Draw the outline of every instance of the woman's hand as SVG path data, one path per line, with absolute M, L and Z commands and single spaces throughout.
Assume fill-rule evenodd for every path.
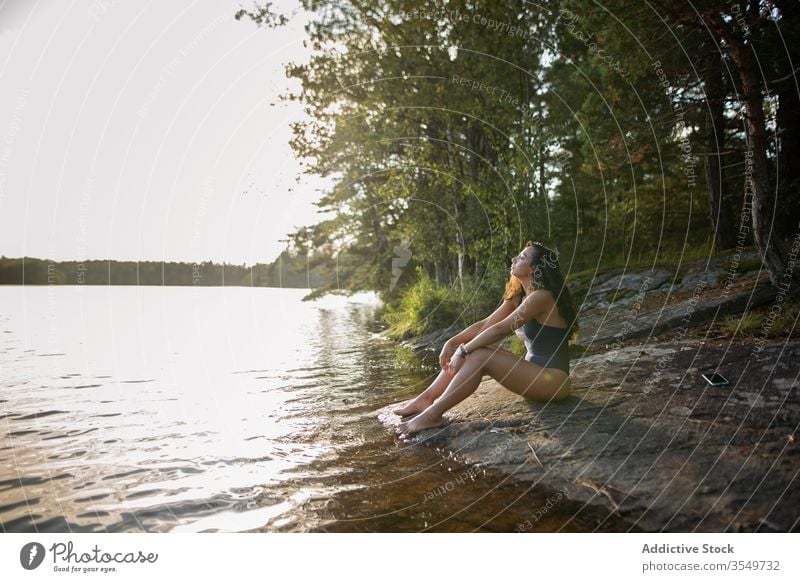
M 452 355 L 448 364 L 448 372 L 453 376 L 459 371 L 464 362 L 465 357 L 460 356 L 457 352 Z
M 444 345 L 439 356 L 439 360 L 440 366 L 443 370 L 448 371 L 449 363 L 452 356 L 455 350 L 449 339 Z

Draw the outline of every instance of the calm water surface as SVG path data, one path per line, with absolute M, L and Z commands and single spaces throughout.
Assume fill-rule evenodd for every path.
M 308 290 L 234 287 L 0 286 L 0 529 L 7 532 L 232 531 L 512 531 L 554 496 L 552 490 L 515 483 L 502 475 L 481 471 L 431 501 L 429 493 L 452 481 L 466 469 L 427 446 L 400 444 L 376 418 L 375 409 L 422 391 L 436 372 L 377 335 L 374 313 L 378 302 L 369 294 L 301 302 Z M 564 501 L 534 525 L 533 531 L 626 531 L 628 526 L 597 509 Z

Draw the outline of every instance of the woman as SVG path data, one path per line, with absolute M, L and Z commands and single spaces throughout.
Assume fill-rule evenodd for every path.
M 541 244 L 529 241 L 521 253 L 512 259 L 510 278 L 506 286 L 502 304 L 487 318 L 472 325 L 446 342 L 439 357 L 442 370 L 430 386 L 406 406 L 393 412 L 401 416 L 416 415 L 411 419 L 400 423 L 396 433 L 404 439 L 422 430 L 439 426 L 443 421 L 442 414 L 474 392 L 486 373 L 510 390 L 529 399 L 546 401 L 566 398 L 570 392 L 568 339 L 577 328 L 577 314 L 570 294 L 559 268 L 557 254 Z M 513 331 L 524 341 L 528 351 L 524 359 L 505 349 L 492 346 Z

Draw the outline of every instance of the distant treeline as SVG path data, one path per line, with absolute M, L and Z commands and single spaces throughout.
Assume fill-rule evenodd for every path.
M 260 263 L 250 267 L 226 263 L 202 262 L 198 263 L 182 262 L 94 260 L 74 261 L 54 261 L 29 257 L 21 258 L 0 257 L 0 284 L 44 285 L 49 284 L 80 285 L 147 285 L 250 286 L 305 288 L 317 288 L 335 281 L 335 276 L 321 274 L 322 265 L 307 270 L 307 257 L 303 255 L 292 255 L 285 250 L 276 260 L 268 264 Z

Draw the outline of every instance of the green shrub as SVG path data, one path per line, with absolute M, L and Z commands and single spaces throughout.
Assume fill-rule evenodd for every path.
M 525 344 L 515 333 L 510 340 L 510 344 L 508 349 L 513 353 L 520 356 L 524 357 L 527 353 L 527 349 Z
M 465 327 L 489 315 L 500 304 L 502 288 L 488 288 L 487 284 L 470 277 L 463 277 L 463 287 L 457 283 L 451 286 L 438 286 L 421 267 L 417 267 L 417 280 L 403 293 L 398 301 L 387 305 L 383 318 L 390 326 L 386 334 L 393 338 L 400 339 L 422 335 L 457 324 Z
M 755 259 L 753 260 L 741 261 L 737 263 L 729 262 L 726 266 L 725 272 L 720 274 L 718 281 L 720 284 L 732 274 L 736 276 L 761 269 L 763 264 L 761 259 Z M 735 266 L 735 270 L 731 268 Z
M 424 270 L 417 267 L 417 280 L 402 296 L 397 306 L 388 305 L 384 318 L 390 326 L 388 332 L 391 337 L 402 338 L 422 335 L 431 331 L 445 327 L 451 324 L 458 314 L 458 305 L 446 288 L 437 286 Z
M 744 274 L 762 269 L 763 263 L 759 258 L 754 260 L 742 261 L 738 263 L 728 263 L 724 272 L 717 277 L 717 282 L 720 286 L 728 279 L 732 277 L 738 277 Z
M 744 314 L 737 314 L 728 316 L 720 321 L 720 331 L 726 335 L 732 336 L 735 334 L 749 336 L 754 334 L 760 329 L 762 321 L 762 316 L 758 313 L 751 312 Z
M 797 325 L 797 321 L 800 314 L 800 299 L 790 297 L 779 304 L 779 309 L 774 302 L 759 309 L 762 320 L 762 328 L 757 333 L 758 335 L 773 339 L 796 337 L 800 334 L 800 329 Z
M 790 296 L 780 303 L 778 309 L 775 302 L 761 306 L 755 310 L 744 315 L 740 314 L 727 316 L 719 322 L 719 331 L 725 335 L 732 336 L 736 333 L 741 336 L 756 337 L 774 339 L 787 339 L 797 336 L 800 331 L 796 324 L 800 310 L 800 299 Z

